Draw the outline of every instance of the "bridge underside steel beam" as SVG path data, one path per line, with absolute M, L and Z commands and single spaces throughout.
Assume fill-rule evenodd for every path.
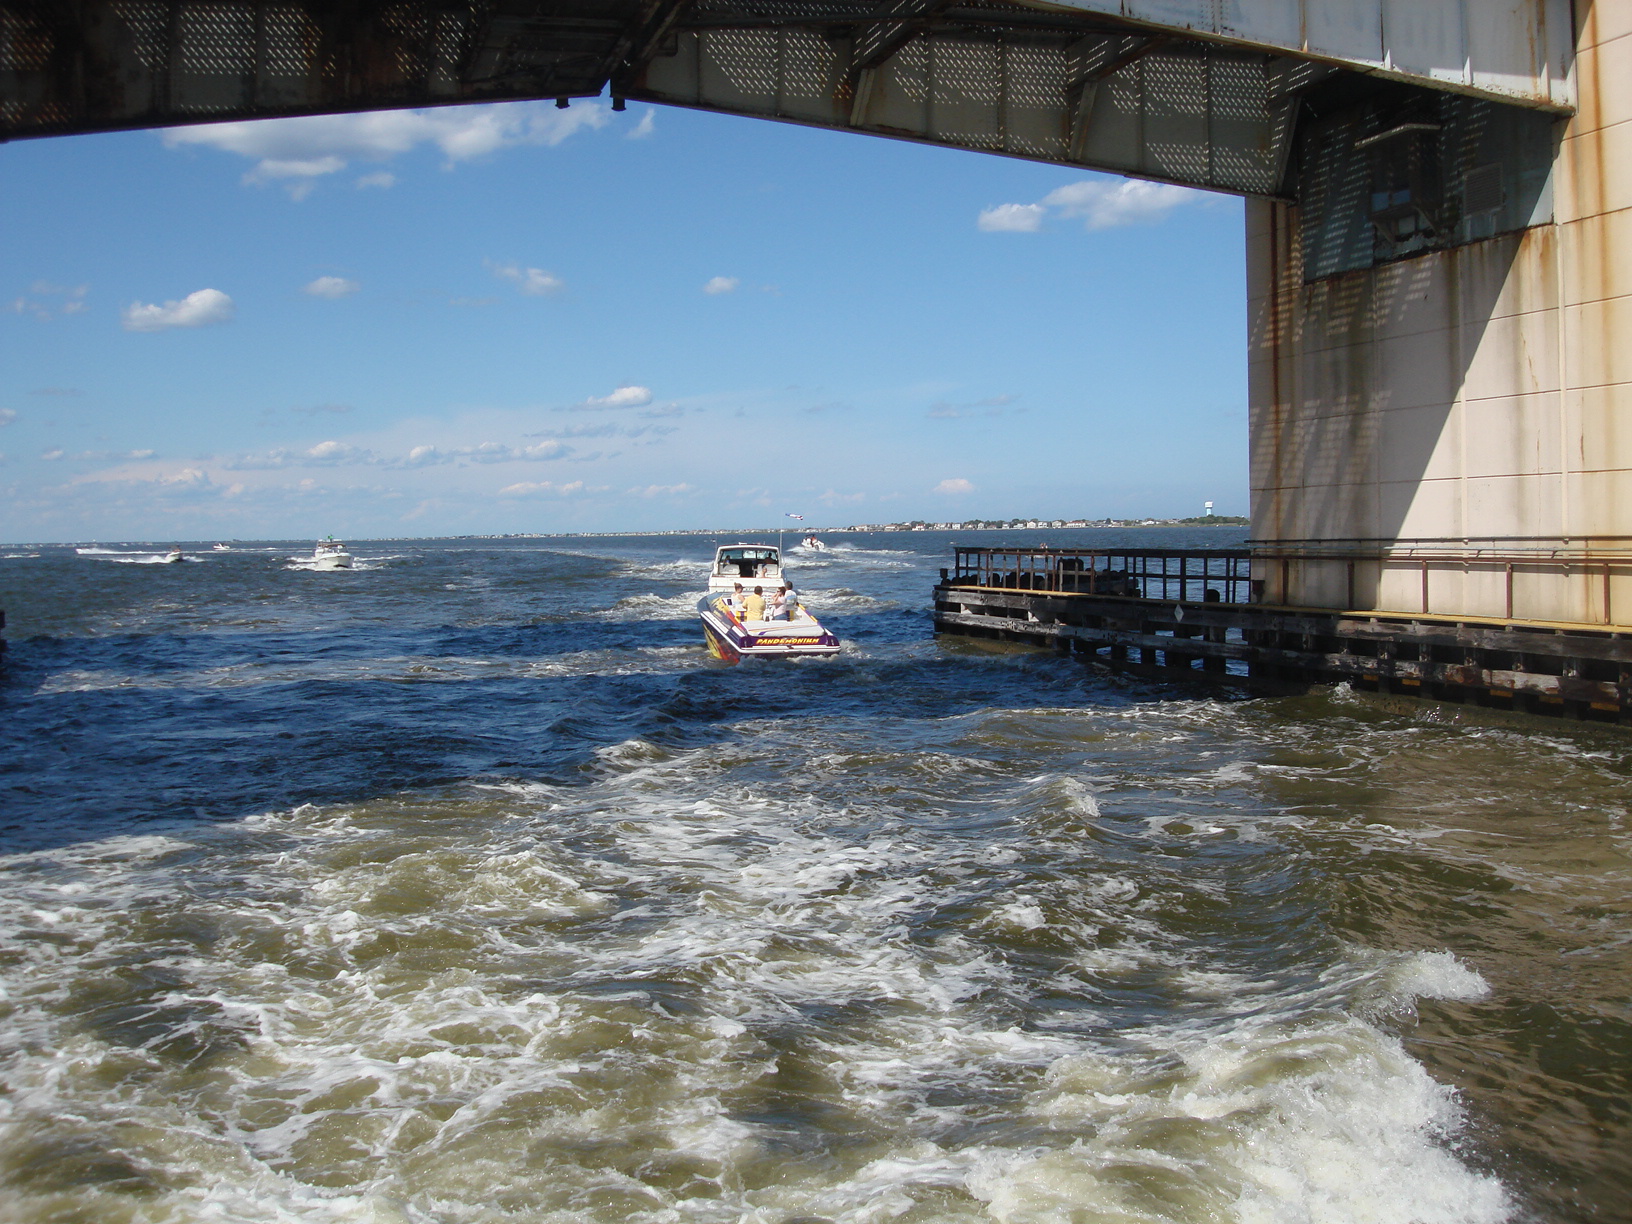
M 1566 110 L 1574 106 L 1573 60 L 1576 16 L 1592 6 L 1593 0 L 1232 0 L 1228 4 L 1206 0 L 1053 0 L 1058 6 L 1133 19 L 1154 28 L 1211 38 L 1264 51 L 1297 54 L 1404 83 L 1420 84 L 1497 100 Z
M 0 139 L 229 120 L 516 99 L 630 98 L 905 138 L 1263 197 L 1285 197 L 1300 100 L 1312 89 L 1344 77 L 1416 80 L 1435 89 L 1556 108 L 1560 96 L 1542 19 L 1559 0 L 1509 0 L 1515 33 L 1491 45 L 1540 44 L 1528 68 L 1493 50 L 1491 70 L 1477 68 L 1473 49 L 1436 26 L 1424 68 L 1401 69 L 1381 39 L 1363 36 L 1366 20 L 1351 19 L 1324 43 L 1287 39 L 1286 7 L 1300 11 L 1311 0 L 1269 0 L 1264 35 L 1199 19 L 1216 5 L 988 0 L 350 0 L 0 0 Z M 1456 8 L 1460 0 L 1414 0 L 1418 8 Z
M 1281 196 L 1296 100 L 1302 91 L 1337 70 L 1303 60 L 1157 32 L 1096 17 L 999 5 L 894 4 L 886 22 L 857 21 L 870 4 L 829 5 L 800 23 L 755 22 L 751 0 L 700 0 L 625 89 L 634 98 L 934 143 L 1259 196 Z

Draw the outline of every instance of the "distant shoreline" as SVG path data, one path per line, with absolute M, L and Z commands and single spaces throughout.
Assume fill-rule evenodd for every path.
M 518 539 L 531 538 L 594 538 L 643 535 L 652 536 L 674 536 L 781 533 L 788 535 L 825 535 L 896 532 L 1052 530 L 1157 527 L 1248 527 L 1251 520 L 1243 516 L 1222 516 L 1217 515 L 1178 519 L 1039 520 L 936 522 L 913 522 L 843 526 L 747 527 L 591 532 L 526 532 L 449 537 L 444 538 Z
M 477 533 L 442 536 L 346 537 L 356 543 L 389 543 L 416 540 L 485 540 L 602 538 L 644 536 L 662 537 L 782 534 L 790 536 L 909 532 L 1060 530 L 1171 527 L 1248 527 L 1251 520 L 1240 516 L 1201 516 L 1184 519 L 1033 520 L 971 520 L 947 523 L 913 522 L 843 526 L 750 527 L 604 531 Z M 152 547 L 187 546 L 196 551 L 214 541 L 236 544 L 299 544 L 304 537 L 250 539 L 218 536 L 193 540 L 91 540 L 0 543 L 0 548 L 15 549 L 119 545 Z

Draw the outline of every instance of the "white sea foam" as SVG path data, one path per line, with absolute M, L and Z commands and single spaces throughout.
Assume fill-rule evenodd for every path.
M 365 559 L 355 557 L 350 565 L 345 567 L 324 566 L 317 564 L 311 556 L 292 556 L 287 558 L 284 569 L 329 575 L 374 571 L 386 568 L 385 562 L 391 559 L 384 557 Z
M 892 601 L 881 599 L 859 593 L 847 587 L 833 588 L 801 588 L 800 593 L 801 600 L 820 615 L 829 611 L 862 612 L 890 609 L 899 606 Z
M 702 560 L 677 559 L 670 562 L 644 562 L 638 561 L 626 562 L 621 569 L 625 578 L 646 579 L 664 579 L 674 581 L 689 581 L 705 585 L 711 569 L 710 561 Z
M 664 596 L 653 593 L 648 593 L 621 598 L 611 607 L 594 614 L 598 619 L 624 622 L 693 619 L 697 616 L 697 603 L 702 595 L 701 590 L 672 596 Z
M 263 660 L 196 669 L 178 669 L 137 674 L 120 671 L 63 670 L 47 676 L 35 691 L 41 694 L 127 690 L 186 690 L 231 689 L 319 680 L 326 682 L 384 680 L 423 683 L 452 683 L 510 677 L 538 677 L 592 675 L 656 675 L 694 667 L 704 646 L 699 642 L 691 646 L 578 651 L 539 657 L 415 656 L 364 657 L 348 660 L 331 658 Z
M 1356 1020 L 1248 1029 L 1204 1040 L 1177 1034 L 1151 1033 L 1142 1053 L 1072 1055 L 1055 1063 L 1030 1105 L 1054 1129 L 1078 1136 L 1068 1148 L 987 1168 L 970 1185 L 1003 1223 L 1077 1219 L 1085 1208 L 1096 1218 L 1138 1220 L 1227 1220 L 1247 1224 L 1490 1224 L 1510 1218 L 1514 1206 L 1500 1184 L 1461 1165 L 1442 1142 L 1461 1125 L 1458 1104 L 1391 1040 Z
M 1451 952 L 1414 952 L 1403 961 L 1392 984 L 1395 990 L 1421 998 L 1452 1000 L 1473 1000 L 1488 997 L 1491 988 L 1481 975 L 1461 963 Z
M 601 749 L 587 785 L 497 784 L 460 794 L 288 811 L 189 837 L 128 838 L 0 861 L 0 983 L 20 1006 L 0 1026 L 11 1062 L 0 1133 L 0 1172 L 46 1145 L 111 1152 L 108 1177 L 53 1190 L 12 1176 L 0 1214 L 40 1224 L 69 1202 L 82 1219 L 475 1224 L 511 1219 L 640 1224 L 908 1220 L 1064 1224 L 1082 1220 L 1265 1224 L 1495 1224 L 1510 1211 L 1502 1186 L 1458 1163 L 1445 1144 L 1459 1126 L 1456 1102 L 1377 1025 L 1336 1005 L 1366 982 L 1443 998 L 1471 989 L 1469 971 L 1433 952 L 1384 963 L 1359 948 L 1308 996 L 1197 964 L 1185 936 L 1165 926 L 1151 886 L 1127 870 L 1066 870 L 1090 852 L 1080 833 L 1047 830 L 1014 843 L 958 837 L 898 817 L 889 797 L 913 774 L 880 764 L 893 785 L 870 798 L 829 794 L 834 749 L 813 742 L 810 772 L 767 773 L 770 733 L 745 729 L 737 742 L 687 752 L 636 739 Z M 1119 1032 L 1079 1005 L 1020 1023 L 1003 1000 L 1035 989 L 998 950 L 1002 940 L 1048 938 L 1071 950 L 1050 988 L 1071 999 L 1130 972 L 1164 975 L 1208 1009 Z M 1100 816 L 1091 783 L 1041 772 L 1026 780 L 1015 809 L 1021 825 L 1064 810 L 1079 824 Z M 982 923 L 924 927 L 925 916 L 948 910 L 985 916 Z M 126 1001 L 88 1025 L 83 997 Z M 1055 869 L 1003 883 L 1041 851 Z M 865 817 L 878 831 L 862 838 L 833 831 Z
M 203 558 L 186 555 L 173 561 L 167 553 L 153 553 L 127 554 L 115 553 L 110 550 L 98 550 L 93 553 L 86 550 L 75 550 L 92 559 L 117 564 L 152 565 L 202 562 Z
M 1448 951 L 1391 952 L 1357 948 L 1351 950 L 1351 958 L 1368 970 L 1354 987 L 1354 1006 L 1362 1014 L 1414 1013 L 1418 1000 L 1474 1001 L 1488 997 L 1492 990 L 1484 977 Z

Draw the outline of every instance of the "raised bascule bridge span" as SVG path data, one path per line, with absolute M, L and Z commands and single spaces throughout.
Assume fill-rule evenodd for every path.
M 0 0 L 0 139 L 464 102 L 611 96 L 927 142 L 1240 194 L 1247 198 L 1252 542 L 1231 559 L 963 554 L 936 592 L 941 630 L 1052 643 L 1171 673 L 1242 671 L 1281 681 L 1324 679 L 1617 719 L 1632 711 L 1632 0 L 598 0 L 358 0 L 327 4 L 294 0 Z M 1173 586 L 1168 563 L 1204 566 Z M 1221 564 L 1230 581 L 1194 585 Z

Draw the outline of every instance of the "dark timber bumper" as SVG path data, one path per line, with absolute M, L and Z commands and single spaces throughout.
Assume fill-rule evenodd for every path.
M 1273 606 L 1251 602 L 1251 553 L 1169 550 L 1118 551 L 1112 555 L 1060 550 L 959 550 L 959 571 L 947 573 L 935 589 L 934 627 L 942 634 L 1015 642 L 1073 653 L 1139 674 L 1173 680 L 1213 681 L 1281 691 L 1346 682 L 1357 688 L 1547 714 L 1621 722 L 1632 710 L 1632 633 L 1591 627 L 1400 613 Z M 1119 593 L 1090 591 L 1108 575 Z

